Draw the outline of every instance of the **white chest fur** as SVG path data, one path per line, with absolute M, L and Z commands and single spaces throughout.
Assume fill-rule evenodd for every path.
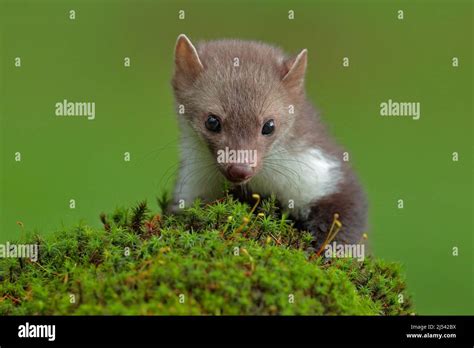
M 264 195 L 274 194 L 284 207 L 297 216 L 304 218 L 308 215 L 311 203 L 321 198 L 337 192 L 339 183 L 342 179 L 342 172 L 340 167 L 340 163 L 336 159 L 326 155 L 321 150 L 314 148 L 307 148 L 300 152 L 296 153 L 275 150 L 267 156 L 264 162 L 262 170 L 258 175 L 253 178 L 249 185 L 252 191 Z

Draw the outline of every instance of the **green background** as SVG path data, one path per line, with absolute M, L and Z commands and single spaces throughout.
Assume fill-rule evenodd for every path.
M 185 33 L 193 40 L 224 38 L 254 39 L 277 44 L 293 54 L 306 47 L 310 51 L 306 90 L 334 135 L 350 152 L 351 160 L 369 195 L 370 219 L 369 239 L 377 256 L 403 262 L 418 313 L 424 314 L 474 314 L 473 283 L 473 133 L 472 80 L 473 6 L 471 1 L 225 1 L 9 1 L 1 0 L 0 82 L 1 141 L 0 242 L 18 238 L 22 230 L 16 222 L 21 221 L 27 231 L 49 232 L 62 226 L 71 226 L 80 220 L 99 226 L 98 213 L 146 199 L 156 205 L 154 198 L 163 190 L 171 188 L 178 160 L 176 123 L 170 84 L 173 48 L 178 34 Z M 387 118 L 379 116 L 379 104 L 388 100 L 421 102 L 421 119 Z M 96 119 L 55 117 L 55 103 L 63 100 L 96 102 Z M 123 67 L 123 57 L 131 57 L 131 68 Z M 342 67 L 342 57 L 350 57 L 350 68 Z M 14 66 L 14 57 L 22 57 L 21 69 Z M 186 10 L 186 20 L 178 20 L 179 9 Z M 405 209 L 397 209 L 397 199 L 404 199 Z M 125 162 L 122 155 L 127 151 L 131 153 L 131 162 Z M 404 10 L 405 20 L 397 20 L 398 9 Z M 459 57 L 459 68 L 452 67 L 452 57 Z M 76 199 L 76 209 L 69 209 L 69 199 Z M 70 9 L 76 10 L 76 20 L 69 20 Z M 459 152 L 459 162 L 452 162 L 453 151 Z M 295 20 L 286 18 L 290 9 L 295 11 Z M 22 156 L 22 162 L 13 161 L 17 150 Z M 459 257 L 452 256 L 452 247 L 459 247 Z

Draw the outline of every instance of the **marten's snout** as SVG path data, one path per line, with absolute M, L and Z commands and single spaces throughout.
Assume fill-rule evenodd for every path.
M 253 174 L 253 169 L 250 165 L 246 164 L 233 164 L 228 167 L 227 172 L 227 176 L 230 181 L 237 183 L 242 182 L 250 178 Z

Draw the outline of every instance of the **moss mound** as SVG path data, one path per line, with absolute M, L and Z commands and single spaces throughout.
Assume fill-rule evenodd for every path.
M 29 237 L 20 243 L 38 243 L 40 248 L 38 262 L 14 258 L 0 259 L 0 315 L 7 315 L 71 315 L 117 314 L 132 315 L 265 315 L 269 314 L 336 315 L 398 315 L 411 313 L 411 302 L 405 291 L 405 285 L 399 265 L 367 257 L 362 263 L 352 259 L 333 259 L 315 258 L 310 234 L 295 230 L 285 216 L 279 216 L 273 200 L 265 200 L 253 214 L 248 205 L 236 201 L 231 196 L 207 206 L 197 202 L 178 216 L 162 216 L 150 213 L 145 202 L 132 209 L 119 209 L 109 215 L 101 214 L 103 229 L 82 225 L 43 237 L 37 235 Z M 399 304 L 400 293 L 405 299 Z

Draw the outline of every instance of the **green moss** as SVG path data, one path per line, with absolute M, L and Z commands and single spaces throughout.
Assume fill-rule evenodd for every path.
M 254 214 L 250 215 L 250 206 L 234 201 L 230 196 L 209 206 L 197 202 L 178 216 L 152 215 L 144 202 L 131 209 L 119 209 L 112 214 L 100 216 L 104 228 L 94 228 L 82 225 L 43 237 L 36 235 L 23 242 L 40 244 L 40 257 L 37 262 L 8 258 L 0 260 L 0 315 L 41 314 L 146 314 L 199 315 L 204 314 L 253 315 L 269 314 L 338 315 L 392 315 L 407 314 L 412 311 L 410 298 L 405 292 L 405 284 L 398 264 L 367 257 L 362 263 L 352 259 L 337 259 L 309 258 L 315 253 L 311 246 L 313 238 L 309 233 L 297 231 L 285 217 L 279 215 L 272 200 L 264 201 Z M 244 216 L 251 218 L 246 226 L 241 227 Z M 400 293 L 405 298 L 401 304 L 398 300 Z

